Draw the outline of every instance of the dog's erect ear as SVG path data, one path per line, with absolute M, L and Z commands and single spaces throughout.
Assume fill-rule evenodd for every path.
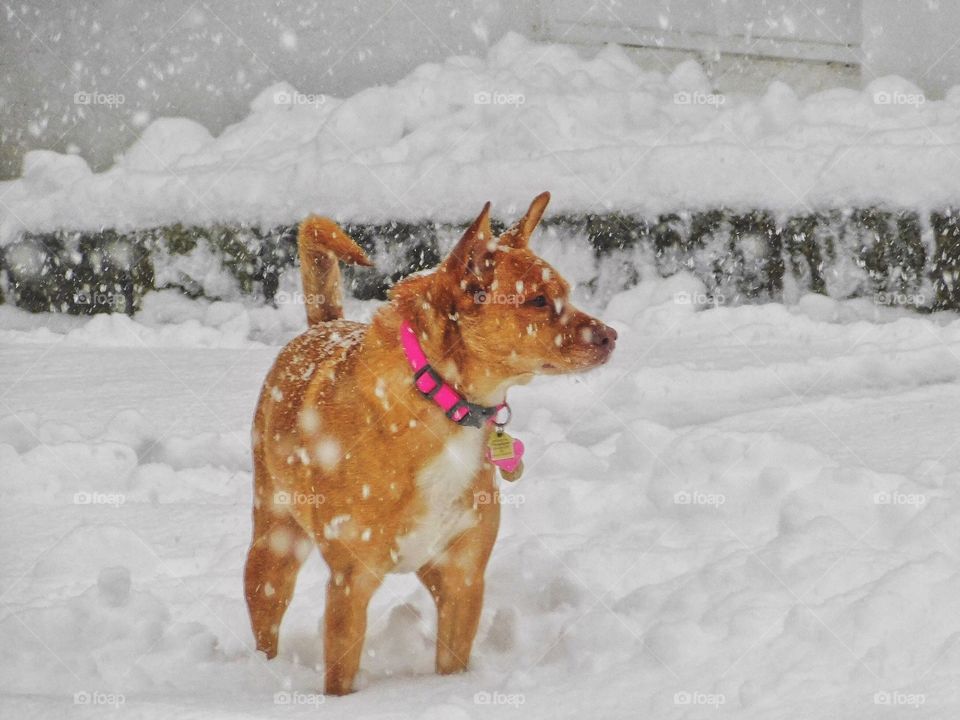
M 496 249 L 497 240 L 493 235 L 490 224 L 490 213 L 491 203 L 487 202 L 480 213 L 442 264 L 440 270 L 467 279 L 468 283 L 472 284 L 470 276 L 476 281 L 483 283 L 493 273 L 493 255 Z
M 550 199 L 550 192 L 543 192 L 534 199 L 525 215 L 515 224 L 501 235 L 499 243 L 505 246 L 517 248 L 527 247 L 530 237 L 541 219 Z

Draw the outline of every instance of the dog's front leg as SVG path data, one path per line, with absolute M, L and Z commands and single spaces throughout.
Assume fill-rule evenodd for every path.
M 472 501 L 477 514 L 477 524 L 454 539 L 439 558 L 419 570 L 418 576 L 434 598 L 438 613 L 438 624 L 436 654 L 436 673 L 451 674 L 466 670 L 482 610 L 484 590 L 484 573 L 499 528 L 499 506 L 496 499 L 492 468 L 486 467 L 480 472 L 474 485 Z
M 331 569 L 331 577 L 328 583 L 325 616 L 324 620 L 325 628 L 324 655 L 325 663 L 325 694 L 343 695 L 351 693 L 354 679 L 359 667 L 366 629 L 368 604 L 373 594 L 384 578 L 364 566 L 353 565 L 339 571 Z

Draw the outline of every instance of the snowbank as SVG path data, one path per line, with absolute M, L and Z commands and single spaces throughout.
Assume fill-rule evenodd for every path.
M 622 338 L 611 365 L 579 378 L 549 377 L 512 391 L 513 431 L 526 442 L 530 461 L 522 481 L 501 487 L 504 523 L 489 569 L 487 597 L 471 672 L 444 679 L 431 675 L 434 615 L 428 594 L 410 577 L 391 578 L 373 601 L 360 692 L 344 699 L 320 696 L 318 628 L 326 571 L 315 555 L 307 563 L 282 631 L 280 657 L 268 664 L 254 654 L 242 596 L 241 570 L 250 523 L 249 419 L 262 376 L 283 340 L 298 329 L 285 308 L 248 310 L 157 293 L 137 319 L 67 318 L 3 308 L 0 380 L 8 390 L 0 410 L 0 574 L 4 579 L 0 626 L 2 704 L 20 716 L 60 716 L 122 706 L 140 716 L 284 717 L 318 711 L 360 717 L 387 713 L 418 718 L 697 717 L 777 718 L 953 717 L 958 713 L 960 508 L 956 408 L 960 402 L 960 320 L 808 295 L 794 304 L 703 309 L 689 300 L 704 288 L 684 273 L 615 296 L 603 314 Z M 372 307 L 349 307 L 348 316 L 363 317 Z
M 441 219 L 454 222 L 466 219 L 486 198 L 508 216 L 544 188 L 554 192 L 553 212 L 618 209 L 648 215 L 685 208 L 731 207 L 800 210 L 878 204 L 927 210 L 955 203 L 960 194 L 956 147 L 960 140 L 960 90 L 954 89 L 941 101 L 926 101 L 919 89 L 894 76 L 878 80 L 862 91 L 835 89 L 800 99 L 788 86 L 774 82 L 763 96 L 715 95 L 700 66 L 684 62 L 669 75 L 640 70 L 622 49 L 611 46 L 586 60 L 568 46 L 535 44 L 511 33 L 492 48 L 486 58 L 452 57 L 443 63 L 423 65 L 393 86 L 372 87 L 346 99 L 304 95 L 284 83 L 268 88 L 252 103 L 250 115 L 215 138 L 194 121 L 177 118 L 156 119 L 111 170 L 94 175 L 81 158 L 40 151 L 27 154 L 21 179 L 0 184 L 0 244 L 7 244 L 22 230 L 141 228 L 173 223 L 247 222 L 266 227 L 295 220 L 316 209 L 356 221 Z

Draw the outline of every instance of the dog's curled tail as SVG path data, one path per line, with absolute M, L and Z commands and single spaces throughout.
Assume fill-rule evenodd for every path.
M 308 325 L 314 325 L 343 317 L 341 287 L 341 276 L 337 259 L 368 267 L 373 264 L 367 255 L 347 233 L 334 221 L 324 217 L 311 216 L 300 223 L 298 234 L 298 246 Z

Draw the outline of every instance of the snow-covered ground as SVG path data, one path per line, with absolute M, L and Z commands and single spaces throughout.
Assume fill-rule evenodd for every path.
M 283 340 L 303 326 L 300 308 L 259 309 L 153 293 L 138 318 L 35 316 L 0 307 L 0 703 L 5 717 L 190 717 L 639 718 L 950 718 L 960 713 L 960 573 L 960 465 L 960 322 L 955 315 L 926 315 L 809 295 L 793 305 L 701 308 L 697 283 L 682 274 L 669 280 L 646 280 L 599 310 L 622 338 L 611 364 L 586 376 L 543 379 L 512 392 L 514 431 L 529 447 L 526 476 L 502 489 L 503 527 L 489 570 L 486 603 L 470 673 L 445 679 L 431 675 L 434 617 L 431 600 L 412 577 L 392 577 L 374 599 L 359 693 L 341 699 L 319 696 L 321 652 L 318 632 L 326 570 L 316 553 L 307 564 L 281 633 L 281 657 L 268 663 L 254 653 L 242 595 L 241 569 L 248 537 L 251 488 L 247 429 L 260 382 Z M 367 318 L 375 306 L 353 304 L 347 315 Z
M 292 222 L 317 209 L 352 221 L 417 220 L 465 221 L 482 200 L 493 199 L 495 212 L 509 216 L 542 189 L 553 191 L 552 213 L 615 210 L 650 214 L 722 206 L 795 212 L 877 204 L 925 211 L 952 205 L 960 194 L 960 86 L 948 91 L 943 100 L 928 100 L 919 88 L 896 76 L 876 79 L 862 90 L 832 89 L 801 98 L 785 83 L 775 82 L 762 95 L 712 93 L 714 83 L 694 61 L 683 62 L 670 74 L 642 70 L 623 49 L 611 45 L 588 59 L 571 46 L 539 44 L 509 33 L 482 58 L 458 57 L 421 66 L 394 85 L 371 87 L 347 98 L 305 94 L 283 82 L 266 89 L 251 103 L 250 115 L 215 138 L 201 124 L 184 118 L 160 118 L 147 125 L 138 141 L 107 171 L 94 175 L 82 157 L 37 150 L 25 156 L 23 177 L 0 185 L 0 245 L 13 241 L 20 231 L 128 229 L 175 223 L 249 222 L 266 225 Z

